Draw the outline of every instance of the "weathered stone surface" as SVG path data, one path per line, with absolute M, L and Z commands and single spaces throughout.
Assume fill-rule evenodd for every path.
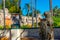
M 11 34 L 13 34 L 12 37 L 13 38 L 12 40 L 15 38 L 16 39 L 18 37 L 18 40 L 19 38 L 30 37 L 30 38 L 39 38 L 39 29 L 13 29 L 11 30 L 12 33 Z M 55 37 L 55 40 L 58 40 L 58 37 L 60 39 L 60 28 L 54 28 L 54 37 Z M 5 33 L 7 37 L 10 37 L 8 35 L 9 32 L 8 33 Z M 0 30 L 0 34 L 2 32 L 2 30 Z M 22 36 L 21 33 L 22 33 Z M 2 36 L 0 35 L 0 36 Z M 24 32 L 23 31 L 24 31 Z M 22 32 L 23 32 L 23 33 Z M 20 36 L 21 35 L 21 36 Z

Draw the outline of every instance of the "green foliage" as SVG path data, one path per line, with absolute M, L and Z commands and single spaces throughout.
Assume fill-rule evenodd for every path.
M 10 29 L 12 27 L 10 26 L 6 26 L 8 25 L 4 26 L 7 28 L 5 29 Z
M 22 25 L 21 28 L 28 28 L 28 26 L 26 25 Z
M 60 8 L 57 7 L 59 6 L 55 6 L 53 9 L 53 12 L 54 16 L 60 16 Z
M 30 4 L 26 4 L 26 7 L 29 12 L 30 10 Z
M 2 9 L 2 5 L 0 3 L 0 9 Z
M 3 29 L 3 26 L 0 25 L 0 29 Z
M 38 24 L 34 23 L 34 27 L 38 26 L 36 25 Z
M 52 17 L 54 22 L 54 26 L 56 27 L 60 27 L 60 8 L 57 7 L 59 6 L 55 6 L 53 9 L 54 16 Z
M 9 8 L 9 12 L 12 13 L 19 13 L 20 11 L 20 9 L 18 7 L 16 10 L 16 6 L 13 6 Z M 12 11 L 12 9 L 13 9 L 13 10 Z
M 54 25 L 56 27 L 60 27 L 60 17 L 53 17 Z
M 10 13 L 18 13 L 22 14 L 21 8 L 20 8 L 18 4 L 18 0 L 6 0 L 6 8 L 8 8 Z
M 17 7 L 13 6 L 9 8 L 9 12 L 14 13 L 12 12 L 17 12 L 15 11 L 16 9 L 15 8 Z M 12 11 L 12 9 L 13 9 L 13 10 Z
M 34 10 L 34 16 L 35 18 L 37 13 L 38 14 L 41 12 L 38 10 Z
M 19 28 L 33 28 L 33 27 L 31 27 L 28 25 L 23 25 Z M 36 23 L 34 23 L 34 29 L 35 28 L 37 28 L 36 25 Z
M 8 29 L 10 29 L 12 27 L 10 26 L 4 26 Z M 3 29 L 5 27 L 1 25 L 0 24 L 0 29 Z
M 34 16 L 35 18 L 37 13 L 38 14 L 41 12 L 38 10 L 34 10 Z M 30 12 L 29 15 L 29 16 L 33 16 L 32 15 L 33 12 Z M 28 13 L 25 15 L 28 16 Z
M 9 9 L 11 5 L 10 0 L 6 0 L 5 7 Z
M 18 2 L 18 0 L 13 0 L 14 3 Z
M 29 12 L 29 16 L 32 16 L 32 11 L 30 14 Z M 25 15 L 28 16 L 28 13 Z

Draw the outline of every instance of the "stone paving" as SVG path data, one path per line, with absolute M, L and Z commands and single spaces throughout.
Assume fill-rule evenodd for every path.
M 25 38 L 25 37 L 28 37 L 28 38 L 39 38 L 39 29 L 13 29 L 11 30 L 11 34 L 12 36 L 11 37 L 12 37 L 12 40 L 14 39 L 15 40 L 17 37 L 20 37 L 18 38 L 19 39 L 19 38 Z M 54 36 L 55 36 L 55 40 L 60 40 L 60 28 L 54 28 Z M 7 37 L 8 36 L 9 37 L 9 32 L 8 33 L 7 32 L 5 33 Z M 2 32 L 2 30 L 0 30 L 0 34 Z M 21 35 L 21 36 L 18 36 Z M 24 32 L 23 31 L 24 31 Z M 22 33 L 23 32 L 23 33 Z

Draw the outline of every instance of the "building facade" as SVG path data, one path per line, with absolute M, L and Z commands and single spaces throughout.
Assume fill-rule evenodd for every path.
M 5 8 L 5 25 L 10 26 L 11 26 L 12 22 L 13 23 L 12 19 L 11 15 L 12 16 L 9 12 L 7 8 Z M 24 25 L 28 25 L 26 24 L 32 25 L 32 21 L 32 17 L 23 16 L 21 15 L 22 20 L 20 20 L 21 22 L 20 21 L 21 26 Z M 0 10 L 0 25 L 2 25 L 3 27 L 4 23 L 4 15 L 3 10 Z M 40 22 L 41 16 L 39 13 L 37 17 L 37 22 Z M 33 18 L 34 19 L 34 23 L 36 23 L 36 17 Z

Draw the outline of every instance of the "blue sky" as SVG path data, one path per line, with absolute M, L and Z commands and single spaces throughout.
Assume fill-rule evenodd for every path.
M 40 11 L 42 15 L 45 11 L 49 11 L 49 0 L 38 0 L 36 1 L 37 3 L 36 9 Z M 53 8 L 57 5 L 60 9 L 60 0 L 52 0 L 52 2 L 53 6 L 52 4 Z M 25 4 L 26 3 L 30 3 L 31 0 L 22 0 L 21 3 L 21 7 L 23 8 Z M 25 15 L 26 14 L 26 10 L 23 10 L 23 14 Z M 3 0 L 0 0 L 0 4 L 1 2 Z M 33 0 L 33 1 L 34 1 L 35 0 Z
M 37 9 L 37 10 L 41 11 L 41 15 L 42 14 L 46 11 L 49 11 L 49 0 L 37 0 L 37 7 L 36 5 Z M 52 0 L 53 8 L 57 5 L 59 8 L 60 6 L 60 0 Z M 21 5 L 22 9 L 24 7 L 25 3 L 30 3 L 31 0 L 22 0 Z M 26 14 L 25 11 L 26 11 L 25 9 L 23 13 L 25 15 Z

